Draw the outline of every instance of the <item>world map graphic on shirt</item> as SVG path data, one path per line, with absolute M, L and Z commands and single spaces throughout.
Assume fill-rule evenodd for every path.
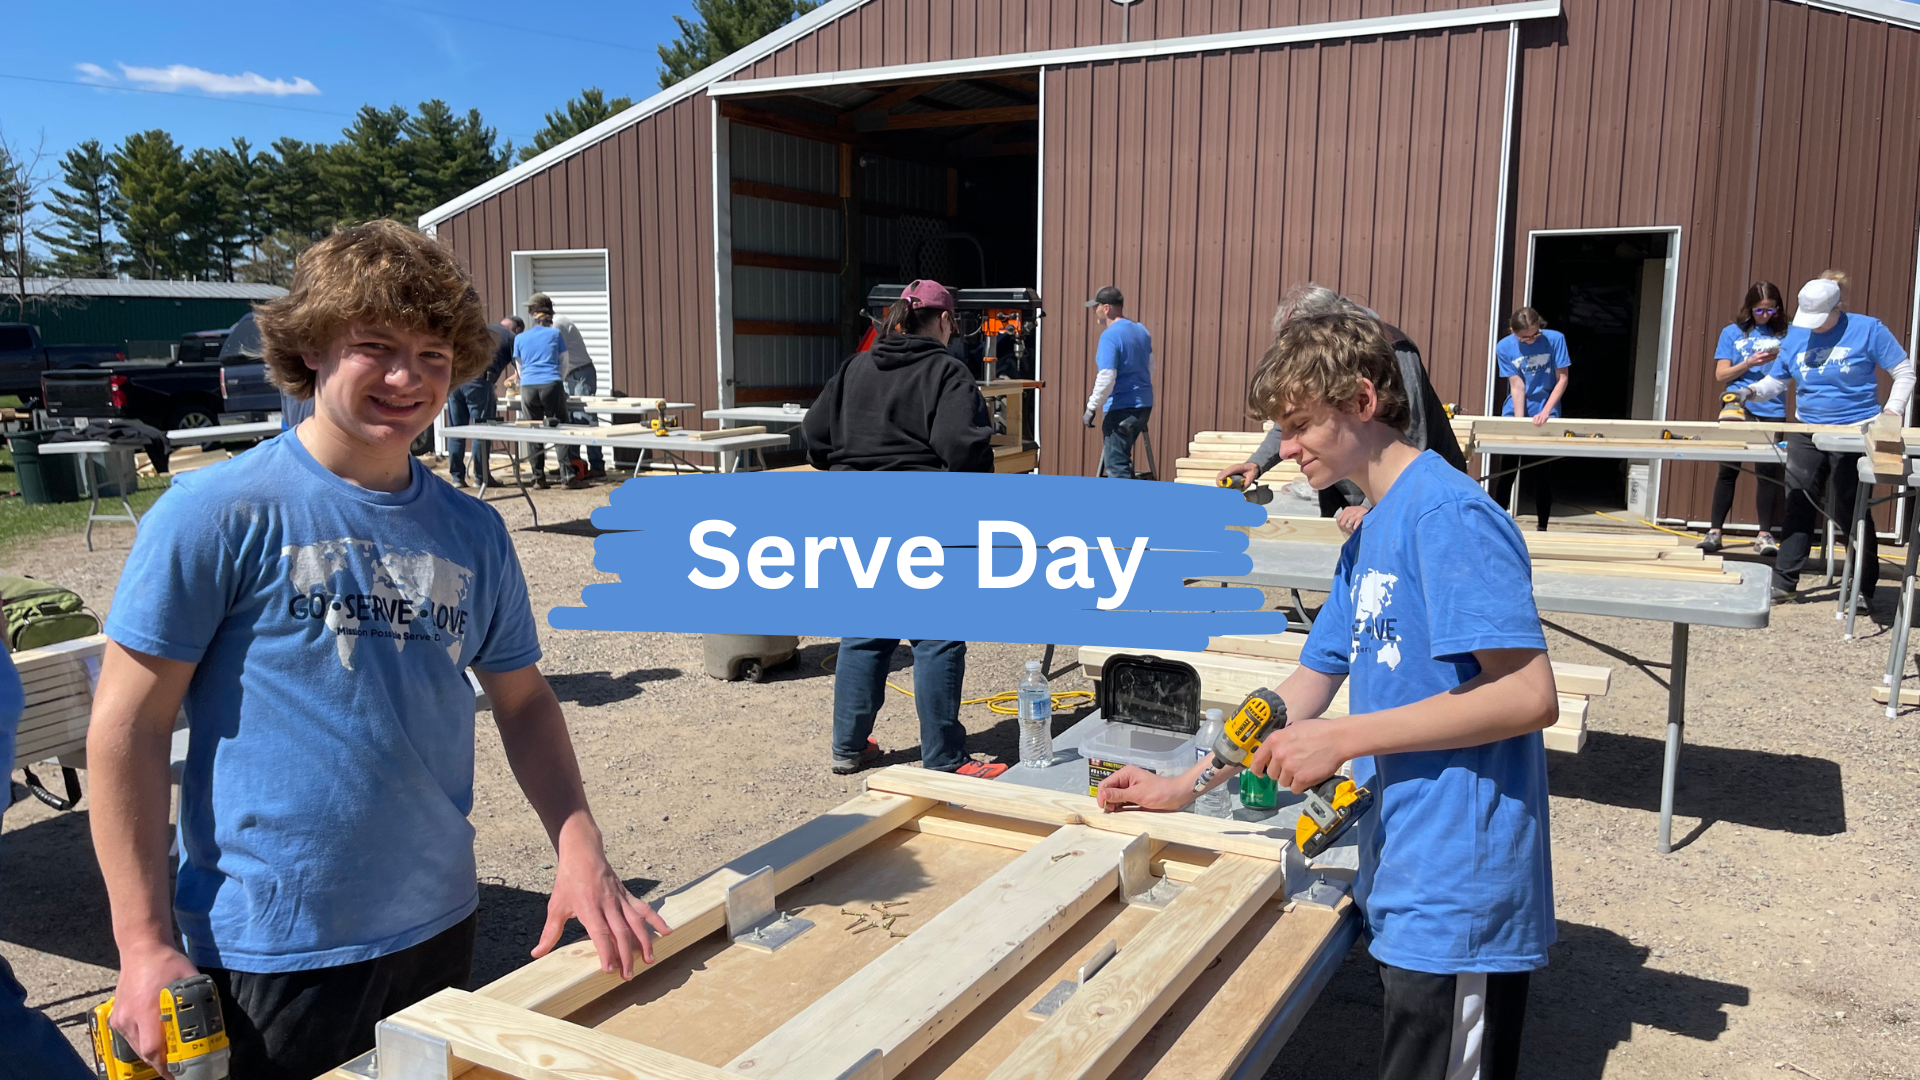
M 352 656 L 361 637 L 390 639 L 398 652 L 411 640 L 440 645 L 457 665 L 468 625 L 467 601 L 474 576 L 471 570 L 427 551 L 383 550 L 375 542 L 347 537 L 308 544 L 284 546 L 282 553 L 294 594 L 286 609 L 293 618 L 320 618 L 333 633 L 337 658 L 344 669 L 353 670 Z
M 1357 662 L 1362 652 L 1374 652 L 1376 663 L 1385 663 L 1391 671 L 1396 669 L 1400 661 L 1399 636 L 1394 626 L 1395 620 L 1387 614 L 1392 604 L 1393 591 L 1399 580 L 1396 575 L 1375 570 L 1366 570 L 1355 585 L 1351 663 Z M 1372 639 L 1372 644 L 1365 643 L 1368 638 Z

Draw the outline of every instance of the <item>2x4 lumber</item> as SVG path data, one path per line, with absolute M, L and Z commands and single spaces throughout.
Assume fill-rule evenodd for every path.
M 97 657 L 103 654 L 107 639 L 102 633 L 36 648 L 21 650 L 13 654 L 14 665 L 23 677 L 44 665 L 78 660 L 88 657 Z
M 888 1075 L 896 1075 L 1096 905 L 1110 897 L 1118 884 L 1120 859 L 1130 844 L 1143 841 L 1075 825 L 1063 826 L 903 939 L 727 1064 L 727 1073 L 749 1077 L 831 1078 L 841 1076 L 874 1049 L 881 1051 Z M 1278 864 L 1267 864 L 1274 875 L 1282 872 Z
M 521 1080 L 726 1080 L 727 1074 L 718 1068 L 585 1027 L 510 1005 L 480 994 L 448 988 L 393 1015 L 389 1022 L 445 1039 L 457 1060 L 482 1066 Z
M 1080 989 L 988 1077 L 993 1080 L 1095 1080 L 1109 1076 L 1265 902 L 1272 898 L 1284 883 L 1284 869 L 1276 863 L 1225 854 L 1191 883 L 1097 975 Z
M 725 925 L 725 894 L 727 886 L 764 866 L 773 866 L 776 893 L 785 891 L 934 806 L 937 799 L 909 795 L 872 792 L 861 795 L 728 863 L 725 867 L 671 895 L 654 906 L 674 932 L 654 941 L 656 964 Z M 619 985 L 619 974 L 600 971 L 598 956 L 590 940 L 563 947 L 491 983 L 478 993 L 505 1003 L 554 1017 L 566 1017 Z
M 987 813 L 1061 825 L 1083 824 L 1100 831 L 1129 835 L 1143 835 L 1170 843 L 1279 862 L 1285 859 L 1293 837 L 1289 830 L 1182 814 L 1158 814 L 1142 812 L 1105 813 L 1093 798 L 1082 795 L 1031 788 L 899 765 L 874 772 L 867 781 L 867 789 L 948 802 Z
M 1575 573 L 1597 576 L 1659 580 L 1703 582 L 1713 584 L 1733 584 L 1740 580 L 1738 575 L 1726 571 L 1710 569 L 1684 569 L 1685 564 L 1667 567 L 1635 562 L 1600 562 L 1579 560 L 1533 559 L 1533 566 L 1536 571 Z
M 1900 694 L 1900 705 L 1905 706 L 1920 705 L 1920 688 L 1908 687 L 1902 687 Z M 1890 688 L 1884 684 L 1875 686 L 1872 690 L 1873 701 L 1886 705 L 1890 696 Z
M 683 430 L 684 435 L 696 441 L 705 441 L 723 438 L 764 434 L 767 430 L 764 425 L 750 425 L 727 429 L 695 430 Z
M 1052 833 L 1052 827 L 950 806 L 933 808 L 902 826 L 901 831 L 919 832 L 1015 851 L 1028 851 Z M 1155 840 L 1149 843 L 1149 871 L 1155 875 L 1182 883 L 1191 881 L 1212 862 L 1216 853 Z

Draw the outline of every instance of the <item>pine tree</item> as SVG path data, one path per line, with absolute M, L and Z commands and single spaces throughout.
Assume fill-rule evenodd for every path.
M 692 0 L 700 22 L 694 23 L 678 15 L 672 16 L 680 31 L 679 39 L 670 44 L 657 47 L 663 65 L 659 74 L 660 87 L 667 88 L 781 27 L 818 6 L 814 0 Z
M 582 91 L 580 95 L 567 101 L 563 108 L 546 114 L 544 126 L 536 132 L 531 143 L 520 151 L 520 160 L 524 162 L 582 132 L 631 107 L 632 99 L 622 96 L 607 102 L 600 87 L 591 87 Z
M 0 139 L 0 277 L 15 279 L 17 285 L 23 286 L 26 278 L 36 276 L 36 266 L 27 239 L 29 235 L 28 221 L 38 205 L 29 163 L 21 151 Z M 24 310 L 24 297 L 15 297 L 16 306 Z
M 327 187 L 322 177 L 322 164 L 329 154 L 328 146 L 283 137 L 274 142 L 272 155 L 263 155 L 261 183 L 263 188 L 266 223 L 263 234 L 269 236 L 281 234 L 311 242 L 327 235 L 340 215 L 338 198 Z
M 115 186 L 113 217 L 129 254 L 123 266 L 135 278 L 162 279 L 180 277 L 191 269 L 193 262 L 183 250 L 183 235 L 188 213 L 187 169 L 180 148 L 165 130 L 155 129 L 127 136 L 108 158 Z
M 352 125 L 344 129 L 342 142 L 333 145 L 319 162 L 319 174 L 339 200 L 339 219 L 356 222 L 397 216 L 408 203 L 412 190 L 411 148 L 403 135 L 410 116 L 404 107 L 396 105 L 384 110 L 363 104 Z
M 221 281 L 232 281 L 236 264 L 243 258 L 247 243 L 244 216 L 244 180 L 238 160 L 231 150 L 199 148 L 186 161 L 186 209 L 183 221 L 183 270 L 199 279 Z
M 420 104 L 418 115 L 407 120 L 403 126 L 408 146 L 411 169 L 411 189 L 401 212 L 410 219 L 499 174 L 510 160 L 512 145 L 496 148 L 496 129 L 485 126 L 477 110 L 469 110 L 465 117 L 456 117 L 444 101 L 436 99 Z
M 41 231 L 36 235 L 54 253 L 48 268 L 56 276 L 84 278 L 114 278 L 118 272 L 117 258 L 123 247 L 112 232 L 112 207 L 115 191 L 107 154 L 98 140 L 87 140 L 68 150 L 61 160 L 62 186 L 53 190 L 50 211 L 58 228 Z

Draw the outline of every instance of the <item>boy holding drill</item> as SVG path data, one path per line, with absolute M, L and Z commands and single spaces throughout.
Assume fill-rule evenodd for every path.
M 1376 794 L 1376 809 L 1359 821 L 1360 866 L 1353 890 L 1365 916 L 1385 998 L 1382 1080 L 1437 1080 L 1451 1076 L 1514 1077 L 1529 978 L 1554 940 L 1543 730 L 1557 717 L 1557 697 L 1530 585 L 1530 562 L 1516 524 L 1474 482 L 1431 451 L 1419 452 L 1404 439 L 1409 404 L 1390 345 L 1366 315 L 1344 312 L 1297 319 L 1283 328 L 1259 366 L 1248 394 L 1253 413 L 1274 419 L 1283 433 L 1282 451 L 1318 490 L 1349 478 L 1375 505 L 1343 548 L 1331 591 L 1293 672 L 1277 688 L 1291 720 L 1253 755 L 1248 767 L 1299 793 L 1333 775 L 1346 761 Z M 1100 785 L 1102 807 L 1174 810 L 1192 800 L 1202 765 L 1170 779 L 1129 766 Z M 1321 716 L 1344 681 L 1350 680 L 1351 713 L 1342 719 Z
M 341 229 L 300 257 L 290 294 L 258 309 L 265 361 L 278 386 L 315 407 L 300 425 L 235 459 L 180 478 L 144 519 L 115 596 L 89 736 L 93 838 L 107 887 L 121 964 L 111 1024 L 145 1060 L 164 1071 L 157 993 L 166 984 L 204 970 L 220 991 L 237 1078 L 311 1078 L 371 1048 L 377 1020 L 469 977 L 478 901 L 472 825 L 475 704 L 468 667 L 487 692 L 509 764 L 558 852 L 547 922 L 533 956 L 551 951 L 570 917 L 587 929 L 604 969 L 629 976 L 667 926 L 624 888 L 604 854 L 558 702 L 536 664 L 541 655 L 524 578 L 500 515 L 434 477 L 408 451 L 456 386 L 485 369 L 495 344 L 471 280 L 439 243 L 387 220 Z M 169 735 L 184 700 L 190 742 L 180 786 L 178 883 L 168 892 Z

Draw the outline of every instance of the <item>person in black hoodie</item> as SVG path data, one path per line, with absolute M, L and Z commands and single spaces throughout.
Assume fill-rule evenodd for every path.
M 968 370 L 946 348 L 954 333 L 955 304 L 951 292 L 935 281 L 913 281 L 884 316 L 881 335 L 869 351 L 851 356 L 827 383 L 802 422 L 811 465 L 820 470 L 993 472 L 991 415 Z M 967 642 L 923 639 L 912 641 L 915 705 L 920 719 L 923 767 L 990 778 L 1006 770 L 1006 765 L 970 762 L 966 750 L 966 731 L 958 719 Z M 856 772 L 881 756 L 878 744 L 870 735 L 885 694 L 889 661 L 900 639 L 843 638 L 837 655 L 831 770 L 841 775 Z

